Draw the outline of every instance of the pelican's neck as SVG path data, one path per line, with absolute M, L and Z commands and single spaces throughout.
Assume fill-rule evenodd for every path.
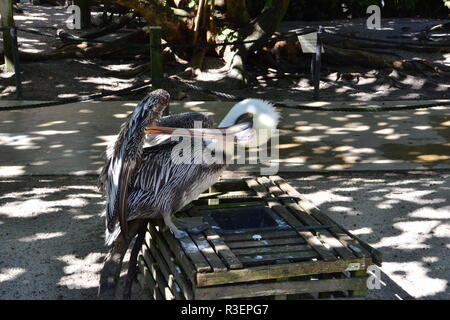
M 227 127 L 234 125 L 240 116 L 247 113 L 255 114 L 257 111 L 254 105 L 249 103 L 247 103 L 249 99 L 240 102 L 233 106 L 232 108 L 226 115 L 220 123 L 218 128 L 222 128 Z

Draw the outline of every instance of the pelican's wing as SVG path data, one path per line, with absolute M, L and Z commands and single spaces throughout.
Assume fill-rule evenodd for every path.
M 214 174 L 218 171 L 213 169 L 220 166 L 202 164 L 195 161 L 181 162 L 179 163 L 172 161 L 171 154 L 172 150 L 177 144 L 177 142 L 172 142 L 144 149 L 143 160 L 134 180 L 134 183 L 130 191 L 129 198 L 130 212 L 151 212 L 153 211 L 161 213 L 162 211 L 171 212 L 178 209 L 182 206 L 196 198 L 200 193 L 208 189 L 208 187 L 216 182 L 218 175 Z M 192 158 L 196 155 L 192 154 Z

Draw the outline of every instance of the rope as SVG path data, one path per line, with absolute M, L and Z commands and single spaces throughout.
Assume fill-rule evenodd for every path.
M 392 111 L 413 110 L 437 107 L 442 106 L 450 106 L 450 101 L 448 102 L 438 102 L 425 104 L 406 106 L 400 106 L 396 107 L 392 106 L 382 107 L 369 107 L 371 106 L 363 107 L 359 106 L 353 107 L 335 107 L 335 108 L 316 106 L 316 107 L 304 105 L 289 105 L 282 103 L 274 103 L 274 106 L 278 108 L 286 108 L 300 110 L 322 111 L 341 112 L 375 112 Z M 240 101 L 246 98 L 239 96 L 218 91 L 211 90 L 207 89 L 201 87 L 187 82 L 179 78 L 166 78 L 165 80 L 176 82 L 188 88 L 196 91 L 200 91 L 204 93 L 211 94 L 224 99 L 231 101 Z
M 317 31 L 316 29 L 311 28 L 301 32 L 295 32 L 285 35 L 281 35 L 277 37 L 268 37 L 256 40 L 246 40 L 228 41 L 221 43 L 211 43 L 189 44 L 173 44 L 167 43 L 158 45 L 142 44 L 120 44 L 127 47 L 135 47 L 168 48 L 166 47 L 175 48 L 190 48 L 213 47 L 219 47 L 236 45 L 284 39 L 295 37 Z M 443 44 L 433 43 L 423 44 L 404 41 L 395 41 L 370 38 L 336 32 L 331 32 L 323 29 L 324 33 L 331 35 L 347 38 L 358 40 L 365 41 L 398 45 L 404 45 L 420 47 L 439 47 L 450 46 L 450 43 L 441 43 Z M 19 27 L 15 27 L 19 30 L 26 33 L 39 35 L 52 38 L 59 39 L 58 35 L 54 35 L 42 32 L 35 29 L 26 29 Z M 83 42 L 95 44 L 101 44 L 108 43 L 108 41 L 87 39 L 80 37 L 74 37 L 71 41 L 78 42 Z M 0 31 L 5 31 L 10 29 L 12 27 L 1 27 Z
M 43 36 L 53 38 L 60 38 L 56 35 L 54 35 L 42 32 L 35 29 L 25 29 L 20 27 L 16 27 L 17 30 L 25 33 L 34 34 Z
M 317 107 L 302 105 L 296 105 L 294 106 L 281 103 L 275 103 L 274 106 L 281 108 L 289 108 L 299 110 L 325 111 L 338 112 L 358 112 L 356 113 L 365 112 L 374 112 L 397 111 L 409 110 L 426 109 L 435 107 L 446 106 L 450 106 L 450 102 L 438 102 L 434 103 L 416 105 L 406 106 L 401 106 L 393 107 L 395 106 L 383 107 L 360 106 L 350 107 L 335 107 L 333 108 L 317 106 Z
M 421 43 L 423 44 L 418 43 L 403 41 L 394 41 L 381 39 L 377 39 L 365 37 L 356 36 L 356 35 L 345 34 L 338 32 L 334 33 L 326 30 L 324 29 L 325 33 L 332 35 L 335 35 L 341 37 L 358 40 L 371 42 L 382 43 L 398 45 L 403 45 L 421 47 L 441 47 L 450 46 L 450 43 L 444 43 L 440 44 L 436 43 Z
M 244 40 L 228 41 L 220 43 L 210 43 L 188 44 L 173 44 L 168 43 L 155 45 L 145 44 L 141 44 L 125 43 L 119 45 L 129 47 L 137 47 L 160 48 L 190 48 L 213 47 L 219 47 L 236 45 L 252 43 L 262 42 L 266 42 L 294 37 L 295 37 L 317 31 L 314 29 L 309 29 L 302 32 L 297 32 L 285 35 L 282 35 L 274 37 L 267 37 L 259 39 L 253 40 Z M 94 44 L 103 44 L 108 43 L 111 41 L 100 40 L 96 40 L 88 39 L 76 36 L 72 38 L 67 39 L 76 42 L 82 42 Z M 26 33 L 39 35 L 54 38 L 59 38 L 59 36 L 46 33 L 33 29 L 25 29 L 17 27 L 17 30 L 21 31 Z
M 0 107 L 0 111 L 4 111 L 23 110 L 39 108 L 55 106 L 64 105 L 74 103 L 87 101 L 97 99 L 108 96 L 115 95 L 124 95 L 132 91 L 138 91 L 151 86 L 151 84 L 139 84 L 135 85 L 122 89 L 113 91 L 109 91 L 101 93 L 98 93 L 87 96 L 83 96 L 74 98 L 70 98 L 58 100 L 55 100 L 47 102 L 39 103 L 24 105 L 20 105 Z

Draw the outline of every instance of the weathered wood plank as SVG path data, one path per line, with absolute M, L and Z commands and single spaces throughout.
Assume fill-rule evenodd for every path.
M 214 272 L 227 270 L 227 268 L 220 258 L 211 246 L 209 242 L 208 242 L 203 234 L 195 234 L 189 233 L 189 235 L 195 243 L 196 245 L 200 250 L 203 255 L 206 259 L 213 270 Z
M 337 239 L 334 236 L 334 235 L 327 230 L 320 231 L 321 239 L 323 239 L 325 243 L 335 250 L 342 258 L 347 259 L 353 258 L 355 256 L 351 250 L 349 249 Z M 258 177 L 257 181 L 262 185 L 269 190 L 270 194 L 276 197 L 281 196 L 285 194 L 277 185 L 266 177 Z M 308 217 L 306 213 L 292 206 L 293 200 L 289 199 L 280 201 L 285 205 L 299 217 Z M 309 225 L 320 225 L 322 224 L 309 216 L 308 226 Z
M 242 263 L 239 260 L 229 247 L 223 240 L 221 236 L 216 233 L 212 228 L 207 228 L 203 233 L 215 251 L 225 262 L 230 269 L 238 269 L 243 267 Z M 197 216 L 202 215 L 193 207 L 188 210 L 187 214 L 191 216 Z
M 195 203 L 200 200 L 204 200 L 212 198 L 225 199 L 233 199 L 245 197 L 252 197 L 256 196 L 255 192 L 251 190 L 247 190 L 249 191 L 237 191 L 219 192 L 201 193 L 195 201 Z
M 292 261 L 305 260 L 310 260 L 313 258 L 317 258 L 318 256 L 316 252 L 312 250 L 306 251 L 293 252 L 281 253 L 268 254 L 254 255 L 250 255 L 240 256 L 239 259 L 245 264 L 258 264 L 270 262 L 274 262 L 280 260 Z
M 149 294 L 154 300 L 164 300 L 163 296 L 160 291 L 156 282 L 153 278 L 146 264 L 142 255 L 140 255 L 138 259 L 138 264 L 144 280 L 146 285 L 150 291 Z
M 242 207 L 261 206 L 265 204 L 265 203 L 261 201 L 252 201 L 250 202 L 243 202 L 221 203 L 214 205 L 208 204 L 210 205 L 196 205 L 197 210 L 211 210 L 218 209 L 231 208 Z
M 289 195 L 298 197 L 297 203 L 308 213 L 323 224 L 328 224 L 336 226 L 329 229 L 330 233 L 337 237 L 342 243 L 352 250 L 357 257 L 371 256 L 371 250 L 376 255 L 375 260 L 381 260 L 381 253 L 373 251 L 374 249 L 364 243 L 359 242 L 353 235 L 326 215 L 324 214 L 294 188 L 290 185 L 282 178 L 278 176 L 273 176 L 269 179 L 278 186 L 278 187 Z
M 290 281 L 252 284 L 230 285 L 226 286 L 197 288 L 195 292 L 195 297 L 197 300 L 210 299 L 229 299 L 247 297 L 259 297 L 272 295 L 293 294 L 311 293 L 327 291 L 348 290 L 360 290 L 366 286 L 366 280 L 365 276 L 360 278 L 342 279 L 333 279 L 310 281 Z
M 310 232 L 304 231 L 297 231 L 298 234 L 317 252 L 322 259 L 328 261 L 336 259 L 336 258 L 323 244 L 317 237 Z M 293 227 L 300 227 L 304 225 L 292 216 L 291 213 L 278 202 L 276 201 L 267 201 L 268 205 L 281 216 L 284 218 L 287 223 Z M 248 186 L 256 191 L 259 196 L 267 198 L 269 195 L 268 191 L 254 179 L 245 179 Z
M 197 272 L 211 272 L 212 268 L 211 267 L 205 258 L 202 254 L 200 250 L 191 238 L 186 237 L 179 239 L 175 239 L 171 233 L 170 235 L 168 230 L 161 232 L 165 237 L 166 240 L 180 245 L 183 249 L 183 250 L 192 262 Z M 158 224 L 161 229 L 162 225 L 160 220 Z
M 152 249 L 151 243 L 155 244 L 157 247 L 152 250 L 158 251 L 156 255 L 157 262 L 162 259 L 165 262 L 169 269 L 171 274 L 173 275 L 178 285 L 181 287 L 183 295 L 185 299 L 189 300 L 193 299 L 192 285 L 186 277 L 179 265 L 178 267 L 179 262 L 177 261 L 169 248 L 166 243 L 161 240 L 161 238 L 156 238 L 150 239 L 151 235 L 149 231 L 146 235 L 146 239 L 145 242 L 150 249 Z M 194 267 L 190 266 L 190 270 Z
M 280 246 L 266 247 L 239 249 L 235 249 L 234 252 L 237 256 L 241 255 L 262 254 L 274 253 L 293 252 L 310 250 L 312 248 L 308 245 L 282 245 Z
M 183 291 L 180 285 L 174 276 L 169 266 L 164 259 L 161 254 L 159 250 L 154 243 L 144 243 L 142 251 L 145 259 L 145 251 L 150 249 L 150 255 L 153 262 L 157 264 L 162 274 L 163 275 L 168 286 L 177 300 L 184 300 L 185 298 Z
M 164 279 L 156 263 L 152 263 L 152 264 L 148 266 L 150 273 L 154 279 L 162 295 L 165 300 L 175 300 L 175 298 L 167 284 Z
M 366 286 L 365 287 L 353 290 L 350 291 L 350 296 L 361 296 L 365 295 L 368 289 L 366 284 Z M 351 272 L 352 276 L 361 277 L 367 277 L 367 271 L 365 270 L 359 270 L 357 271 Z
M 182 267 L 184 272 L 191 281 L 191 283 L 195 284 L 196 278 L 196 274 L 195 267 L 189 259 L 186 254 L 175 238 L 166 232 L 161 232 L 157 231 L 153 225 L 150 222 L 148 225 L 148 229 L 152 237 L 152 238 L 156 239 L 158 243 L 163 243 L 167 244 L 170 249 L 171 253 L 175 255 L 175 257 Z M 161 229 L 161 224 L 159 226 Z
M 349 260 L 322 261 L 302 262 L 287 264 L 261 266 L 235 270 L 230 270 L 224 272 L 197 274 L 197 287 L 219 285 L 233 283 L 252 281 L 274 279 L 286 277 L 293 277 L 318 274 L 322 273 L 345 272 L 350 266 L 354 271 L 356 268 L 363 269 L 372 263 L 371 259 L 363 258 L 357 258 Z
M 168 280 L 170 274 L 164 263 L 158 262 L 153 254 L 152 254 L 150 249 L 144 244 L 141 249 L 141 253 L 145 260 L 153 277 L 156 281 L 161 289 L 164 288 L 163 292 L 166 297 L 169 300 L 179 299 L 183 299 L 183 296 L 181 294 L 181 290 L 177 290 L 178 283 L 176 286 L 173 282 L 171 287 Z
M 245 241 L 227 242 L 227 243 L 231 250 L 235 249 L 239 249 L 257 247 L 276 246 L 289 244 L 293 244 L 297 245 L 304 244 L 305 242 L 298 238 L 285 238 L 285 239 L 263 240 L 253 240 Z

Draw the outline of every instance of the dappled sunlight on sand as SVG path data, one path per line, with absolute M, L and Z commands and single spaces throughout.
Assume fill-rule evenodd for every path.
M 394 262 L 383 262 L 383 268 L 384 272 L 389 273 L 394 281 L 401 281 L 402 288 L 412 295 L 416 298 L 424 298 L 435 295 L 437 293 L 445 291 L 449 283 L 449 280 L 433 278 L 427 275 L 428 271 L 428 267 L 423 262 L 406 262 L 402 263 Z
M 22 268 L 4 268 L 0 269 L 0 283 L 2 282 L 11 281 L 13 280 L 22 274 L 26 272 L 26 270 Z

